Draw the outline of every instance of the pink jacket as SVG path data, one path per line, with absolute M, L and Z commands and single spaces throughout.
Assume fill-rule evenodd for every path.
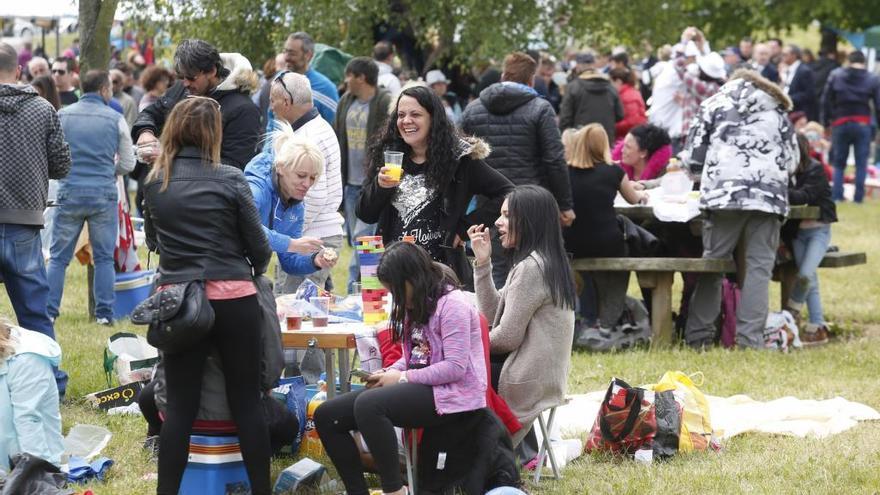
M 486 407 L 487 373 L 478 311 L 459 290 L 453 290 L 441 297 L 434 313 L 430 318 L 425 332 L 431 347 L 431 364 L 425 368 L 407 370 L 408 382 L 432 385 L 437 414 L 448 414 L 474 410 Z M 406 370 L 411 355 L 411 346 L 406 335 L 403 342 L 403 356 L 390 367 L 402 371 Z
M 622 162 L 622 156 L 623 138 L 616 143 L 612 153 L 612 160 L 620 165 L 625 171 L 630 180 L 651 180 L 660 177 L 663 173 L 672 155 L 672 149 L 671 145 L 665 145 L 656 150 L 653 154 L 648 157 L 645 167 L 640 177 L 635 177 L 635 171 L 633 166 L 626 164 Z

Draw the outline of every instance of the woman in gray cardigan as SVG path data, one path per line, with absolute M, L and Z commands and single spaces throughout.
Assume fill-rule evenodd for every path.
M 493 321 L 490 333 L 490 351 L 493 363 L 502 362 L 497 391 L 525 427 L 512 438 L 516 446 L 529 431 L 530 426 L 542 411 L 563 402 L 569 370 L 574 326 L 575 285 L 563 242 L 557 202 L 547 190 L 537 186 L 517 186 L 504 201 L 499 218 L 495 223 L 502 245 L 511 257 L 511 267 L 504 288 L 497 290 L 492 278 L 490 232 L 484 225 L 472 226 L 468 231 L 475 257 L 474 268 L 475 288 L 480 311 Z

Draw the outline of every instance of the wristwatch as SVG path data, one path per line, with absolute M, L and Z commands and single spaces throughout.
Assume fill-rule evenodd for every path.
M 405 370 L 404 372 L 402 372 L 399 378 L 398 383 L 408 383 L 408 379 L 407 378 Z

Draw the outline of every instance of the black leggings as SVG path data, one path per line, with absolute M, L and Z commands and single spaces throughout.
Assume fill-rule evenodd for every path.
M 143 416 L 148 423 L 147 436 L 150 437 L 159 435 L 162 428 L 162 421 L 155 399 L 155 382 L 151 380 L 141 391 L 138 398 L 139 407 Z
M 167 412 L 160 436 L 158 494 L 176 495 L 187 463 L 190 434 L 199 409 L 200 393 L 204 363 L 213 345 L 219 351 L 224 371 L 228 404 L 238 431 L 241 450 L 253 495 L 266 495 L 271 492 L 269 479 L 270 443 L 268 430 L 260 403 L 260 342 L 258 330 L 262 315 L 256 295 L 242 298 L 210 301 L 216 316 L 214 326 L 208 336 L 196 346 L 183 352 L 164 356 L 167 391 Z
M 394 492 L 402 487 L 397 438 L 393 427 L 415 428 L 428 427 L 446 423 L 458 418 L 460 414 L 437 415 L 432 387 L 427 385 L 404 383 L 395 385 L 346 393 L 319 406 L 314 414 L 315 426 L 328 456 L 334 464 L 349 495 L 369 494 L 358 450 L 349 430 L 360 431 L 372 455 L 379 474 L 384 492 Z

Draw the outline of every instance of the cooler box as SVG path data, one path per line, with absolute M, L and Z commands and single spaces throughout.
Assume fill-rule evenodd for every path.
M 119 320 L 129 315 L 138 304 L 149 297 L 152 286 L 154 271 L 149 270 L 145 271 L 140 271 L 116 274 L 116 280 L 114 285 L 115 295 L 115 299 L 113 309 L 113 316 L 114 320 Z
M 250 494 L 250 487 L 240 450 L 238 437 L 234 436 L 217 437 L 193 435 L 190 438 L 189 459 L 180 486 L 179 495 L 209 495 Z

